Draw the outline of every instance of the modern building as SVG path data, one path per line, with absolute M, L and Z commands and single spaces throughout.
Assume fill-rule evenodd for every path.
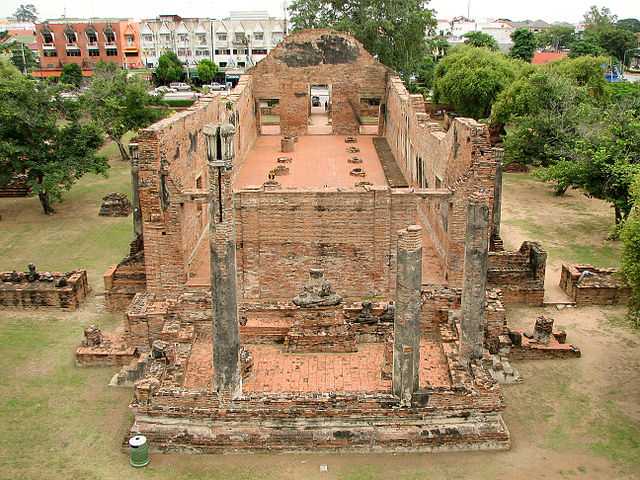
M 286 32 L 286 24 L 284 20 L 269 16 L 267 11 L 247 11 L 245 12 L 231 12 L 229 17 L 221 19 L 201 18 L 182 18 L 177 15 L 162 15 L 154 19 L 143 19 L 140 24 L 142 59 L 146 66 L 150 68 L 157 66 L 158 59 L 163 52 L 169 50 L 174 52 L 189 68 L 193 68 L 200 60 L 207 58 L 215 62 L 228 78 L 236 77 L 265 57 L 283 39 Z
M 85 76 L 90 76 L 96 63 L 100 60 L 119 64 L 124 68 L 141 68 L 139 24 L 133 20 L 121 19 L 52 19 L 36 25 L 36 36 L 39 50 L 40 62 L 40 70 L 32 74 L 37 77 L 59 77 L 65 64 L 74 63 L 80 65 Z
M 457 45 L 465 42 L 465 35 L 471 32 L 478 31 L 491 35 L 496 41 L 502 51 L 508 52 L 512 45 L 511 34 L 515 29 L 512 23 L 504 20 L 483 19 L 479 20 L 469 19 L 465 17 L 456 17 L 452 19 L 440 19 L 438 21 L 435 34 L 445 38 L 450 45 Z

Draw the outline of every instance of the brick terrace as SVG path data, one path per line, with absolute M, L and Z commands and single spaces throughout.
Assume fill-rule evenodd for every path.
M 358 345 L 359 351 L 355 353 L 312 353 L 300 354 L 284 353 L 280 345 L 244 345 L 252 353 L 254 360 L 253 372 L 250 377 L 242 383 L 244 392 L 389 392 L 391 388 L 391 380 L 383 380 L 381 375 L 384 358 L 384 344 L 380 343 Z M 441 344 L 423 339 L 421 345 L 420 384 L 436 387 L 450 387 L 451 383 L 447 364 Z M 204 336 L 194 343 L 186 372 L 184 387 L 197 389 L 210 388 L 213 375 L 211 338 Z
M 299 136 L 293 153 L 281 153 L 279 136 L 259 136 L 234 181 L 234 189 L 237 190 L 253 186 L 261 186 L 267 179 L 269 171 L 278 165 L 277 157 L 287 156 L 292 158 L 293 162 L 287 165 L 290 170 L 289 174 L 276 177 L 283 189 L 294 188 L 317 188 L 330 187 L 353 188 L 357 182 L 366 181 L 376 186 L 387 186 L 384 172 L 370 136 L 359 136 L 356 144 L 345 143 L 345 136 L 334 135 L 314 136 Z M 357 167 L 365 169 L 366 177 L 350 176 L 350 171 Z M 351 156 L 358 156 L 364 160 L 360 165 L 347 162 Z M 349 146 L 358 146 L 360 153 L 351 154 L 346 151 Z

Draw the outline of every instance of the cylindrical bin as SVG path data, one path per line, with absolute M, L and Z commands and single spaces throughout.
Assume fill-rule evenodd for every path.
M 150 462 L 149 455 L 149 450 L 147 440 L 145 436 L 139 435 L 130 438 L 129 442 L 130 458 L 130 464 L 134 467 L 138 468 L 146 466 Z

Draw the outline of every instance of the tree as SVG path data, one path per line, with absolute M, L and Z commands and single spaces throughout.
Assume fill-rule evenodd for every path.
M 37 60 L 33 52 L 27 46 L 20 42 L 16 42 L 10 47 L 11 55 L 11 61 L 19 71 L 25 74 L 30 72 L 38 66 Z
M 575 32 L 575 28 L 571 26 L 559 25 L 555 25 L 547 29 L 543 30 L 536 35 L 536 42 L 538 47 L 545 49 L 550 49 L 554 51 L 558 51 L 569 48 L 572 43 L 574 42 L 576 37 Z
M 483 48 L 476 48 L 465 46 L 459 46 L 452 49 L 437 65 L 434 75 L 434 100 L 439 103 L 449 103 L 459 114 L 477 118 L 484 118 L 490 114 L 492 104 L 500 92 L 510 84 L 519 74 L 521 67 L 519 63 L 508 58 L 502 54 Z
M 621 61 L 623 61 L 626 51 L 637 46 L 638 42 L 634 33 L 622 28 L 612 27 L 602 29 L 598 34 L 598 42 L 600 46 L 605 52 Z
M 366 50 L 378 58 L 380 62 L 394 69 L 407 81 L 415 75 L 417 67 L 422 61 L 426 52 L 425 33 L 433 30 L 436 24 L 433 11 L 426 8 L 428 1 L 416 0 L 294 0 L 289 7 L 292 24 L 295 30 L 310 28 L 330 28 L 351 33 L 362 43 Z
M 499 51 L 499 46 L 496 40 L 490 35 L 480 31 L 472 31 L 474 32 L 469 32 L 462 36 L 465 38 L 464 43 L 472 47 L 483 47 L 493 51 Z
M 173 82 L 182 80 L 184 73 L 184 68 L 182 63 L 174 52 L 170 51 L 166 51 L 158 58 L 158 65 L 154 72 L 154 76 L 155 80 L 158 84 L 163 85 Z
M 210 83 L 215 77 L 218 71 L 218 67 L 215 63 L 208 59 L 202 59 L 197 65 L 197 74 L 199 79 L 201 83 L 206 84 Z
M 627 283 L 631 289 L 631 297 L 628 304 L 629 316 L 633 323 L 636 327 L 640 326 L 640 176 L 636 176 L 631 189 L 631 195 L 634 202 L 633 210 L 624 223 L 622 228 L 620 237 L 622 241 L 623 247 L 621 263 L 621 271 Z
M 584 56 L 573 59 L 567 59 L 549 64 L 543 67 L 575 81 L 578 86 L 587 87 L 590 95 L 595 98 L 600 98 L 604 96 L 607 83 L 604 77 L 603 65 L 607 63 L 606 58 L 589 56 Z
M 617 16 L 613 15 L 610 9 L 606 7 L 599 8 L 596 6 L 591 6 L 588 12 L 585 13 L 583 17 L 587 29 L 597 29 L 610 26 L 614 24 L 617 20 Z
M 36 7 L 32 4 L 20 4 L 16 11 L 14 13 L 14 17 L 16 17 L 16 20 L 20 22 L 29 22 L 34 23 L 37 21 L 38 13 Z
M 82 71 L 79 65 L 74 63 L 70 63 L 63 66 L 61 75 L 59 81 L 62 85 L 68 85 L 77 88 L 79 88 L 82 82 Z
M 42 82 L 37 82 L 21 75 L 2 72 L 0 76 L 0 185 L 6 185 L 15 174 L 26 174 L 28 184 L 38 196 L 45 215 L 54 213 L 52 202 L 60 200 L 63 192 L 70 189 L 75 182 L 88 172 L 105 173 L 108 168 L 107 159 L 96 155 L 103 142 L 102 132 L 94 123 L 84 121 L 76 103 L 65 103 L 58 94 L 61 87 Z
M 570 58 L 576 58 L 582 56 L 601 56 L 604 52 L 602 48 L 601 48 L 597 39 L 593 36 L 588 36 L 582 35 L 574 40 L 569 46 L 570 50 L 569 55 Z
M 627 30 L 633 33 L 637 33 L 640 32 L 640 20 L 633 18 L 628 18 L 624 19 L 617 20 L 616 26 Z
M 107 64 L 100 62 L 96 67 L 93 78 L 87 91 L 83 96 L 82 101 L 94 120 L 104 131 L 112 141 L 118 145 L 122 160 L 130 160 L 122 138 L 129 131 L 134 131 L 147 126 L 162 117 L 162 111 L 149 107 L 158 101 L 148 93 L 148 84 L 138 76 L 128 76 L 126 71 L 118 68 L 113 64 Z
M 522 60 L 526 62 L 531 62 L 536 49 L 536 42 L 534 33 L 525 28 L 520 28 L 511 33 L 511 37 L 513 44 L 510 53 L 510 57 Z

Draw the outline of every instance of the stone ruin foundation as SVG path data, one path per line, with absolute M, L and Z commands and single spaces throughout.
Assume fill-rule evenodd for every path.
M 76 270 L 64 273 L 56 272 L 38 272 L 35 264 L 29 264 L 25 272 L 0 272 L 0 307 L 31 309 L 48 308 L 56 308 L 69 311 L 78 309 L 90 291 L 86 270 Z
M 131 203 L 125 194 L 114 192 L 103 197 L 101 206 L 99 212 L 99 216 L 122 217 L 128 217 L 132 212 L 132 205 Z
M 577 306 L 592 305 L 613 305 L 626 303 L 630 299 L 631 290 L 622 278 L 618 270 L 599 268 L 589 264 L 581 264 L 571 265 L 563 264 L 560 281 L 560 286 Z
M 122 337 L 88 331 L 77 353 L 78 362 L 124 364 L 111 385 L 133 387 L 131 434 L 145 434 L 153 450 L 191 452 L 316 451 L 442 451 L 510 448 L 510 434 L 501 416 L 505 407 L 500 384 L 519 379 L 507 360 L 513 357 L 546 358 L 577 353 L 543 320 L 531 335 L 509 329 L 505 310 L 514 304 L 542 304 L 546 253 L 537 243 L 525 242 L 517 252 L 505 251 L 500 238 L 501 151 L 491 147 L 487 128 L 471 119 L 449 118 L 445 129 L 428 115 L 422 96 L 409 94 L 399 77 L 368 54 L 356 40 L 344 33 L 320 30 L 293 33 L 247 74 L 233 91 L 206 95 L 192 107 L 143 130 L 131 146 L 133 193 L 134 240 L 130 255 L 104 275 L 108 309 L 125 312 Z M 311 84 L 331 85 L 330 135 L 311 135 L 309 126 Z M 255 111 L 268 100 L 277 99 L 282 136 L 261 135 Z M 359 106 L 379 99 L 377 135 L 360 135 Z

